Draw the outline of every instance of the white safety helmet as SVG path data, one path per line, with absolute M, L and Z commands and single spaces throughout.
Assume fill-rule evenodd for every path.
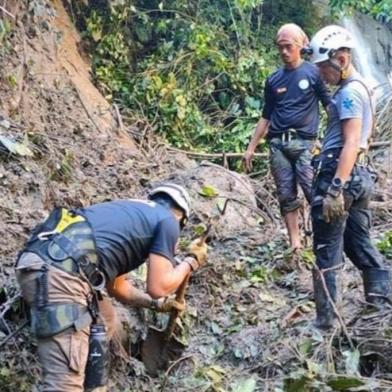
M 330 25 L 319 30 L 311 40 L 309 47 L 306 51 L 311 55 L 310 59 L 312 63 L 318 63 L 329 60 L 335 54 L 337 50 L 345 48 L 351 49 L 355 47 L 353 39 L 349 31 L 342 27 L 337 25 Z
M 182 226 L 186 224 L 189 219 L 190 213 L 190 206 L 191 202 L 190 197 L 188 193 L 185 188 L 179 185 L 172 183 L 165 183 L 153 189 L 148 195 L 148 199 L 153 199 L 156 194 L 162 193 L 168 195 L 175 203 L 184 213 L 184 217 L 181 221 Z

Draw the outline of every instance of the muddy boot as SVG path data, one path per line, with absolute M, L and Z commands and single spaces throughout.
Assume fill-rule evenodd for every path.
M 371 268 L 363 271 L 363 278 L 365 297 L 366 301 L 373 306 L 377 308 L 382 309 L 386 307 L 391 305 L 391 287 L 390 274 L 389 270 L 385 269 L 377 268 Z
M 336 316 L 331 303 L 328 297 L 318 270 L 313 269 L 312 273 L 313 277 L 314 297 L 316 305 L 316 319 L 315 326 L 320 329 L 327 330 L 334 326 Z M 336 303 L 337 292 L 336 287 L 336 271 L 327 271 L 323 273 L 326 286 L 329 292 L 332 301 Z

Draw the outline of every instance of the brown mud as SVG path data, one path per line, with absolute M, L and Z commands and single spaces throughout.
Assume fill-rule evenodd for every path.
M 144 197 L 152 185 L 164 179 L 174 180 L 188 187 L 194 201 L 193 217 L 184 235 L 183 245 L 200 233 L 200 225 L 213 224 L 208 265 L 192 276 L 187 296 L 187 310 L 177 325 L 176 336 L 188 345 L 184 355 L 157 378 L 148 376 L 140 359 L 140 345 L 150 323 L 163 328 L 168 318 L 164 316 L 157 317 L 149 311 L 137 311 L 117 305 L 121 323 L 114 347 L 109 391 L 236 391 L 333 391 L 337 390 L 392 391 L 390 312 L 371 314 L 361 312 L 364 308 L 360 273 L 348 263 L 342 273 L 343 281 L 341 313 L 346 325 L 324 335 L 313 327 L 314 308 L 310 284 L 311 251 L 303 252 L 301 269 L 286 268 L 290 258 L 270 177 L 254 181 L 215 164 L 191 162 L 185 155 L 171 151 L 155 136 L 131 124 L 123 124 L 117 110 L 107 102 L 92 83 L 88 54 L 83 51 L 80 39 L 61 0 L 6 1 L 7 9 L 15 18 L 2 15 L 10 23 L 11 31 L 1 42 L 0 59 L 0 241 L 0 341 L 12 337 L 0 348 L 0 391 L 32 391 L 40 376 L 36 355 L 36 345 L 27 328 L 15 333 L 26 320 L 20 301 L 12 268 L 17 253 L 33 227 L 55 206 L 81 206 L 117 198 Z M 385 175 L 376 191 L 374 235 L 391 229 L 390 181 Z M 136 284 L 143 286 L 143 268 L 131 275 Z M 378 160 L 384 172 L 388 172 L 386 153 Z

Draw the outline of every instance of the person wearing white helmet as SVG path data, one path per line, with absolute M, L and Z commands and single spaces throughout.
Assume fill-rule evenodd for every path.
M 371 242 L 369 233 L 371 224 L 369 206 L 376 175 L 370 165 L 366 154 L 369 144 L 369 139 L 375 126 L 373 111 L 374 104 L 372 95 L 362 77 L 356 70 L 352 62 L 353 39 L 349 31 L 339 26 L 332 25 L 323 28 L 313 37 L 307 50 L 311 57 L 311 61 L 319 67 L 321 77 L 328 83 L 337 87 L 329 109 L 329 116 L 320 154 L 314 161 L 315 171 L 311 214 L 313 223 L 314 247 L 317 268 L 313 272 L 314 290 L 317 316 L 315 324 L 321 328 L 329 329 L 334 323 L 335 315 L 334 308 L 330 300 L 337 301 L 336 275 L 343 262 L 343 251 L 362 273 L 366 301 L 377 309 L 390 302 L 391 287 L 389 270 L 385 267 L 383 258 Z
M 313 171 L 311 165 L 312 152 L 317 138 L 319 119 L 319 100 L 324 107 L 328 106 L 330 98 L 329 93 L 320 78 L 318 69 L 311 63 L 302 59 L 301 51 L 308 43 L 307 35 L 298 25 L 291 23 L 281 26 L 276 35 L 276 44 L 284 65 L 267 77 L 264 92 L 264 104 L 262 116 L 258 123 L 254 134 L 243 157 L 245 167 L 248 172 L 252 169 L 252 160 L 257 146 L 261 139 L 265 137 L 269 143 L 271 172 L 275 182 L 281 213 L 284 218 L 294 259 L 298 259 L 298 251 L 301 247 L 301 236 L 299 226 L 299 210 L 301 203 L 298 197 L 298 184 L 301 188 L 308 202 L 310 202 Z
M 196 240 L 189 245 L 188 254 L 181 262 L 174 258 L 181 229 L 190 217 L 190 198 L 187 191 L 181 186 L 173 183 L 165 183 L 151 190 L 147 200 L 130 199 L 106 202 L 72 210 L 57 207 L 45 222 L 35 228 L 18 258 L 15 269 L 22 295 L 31 308 L 32 330 L 38 341 L 38 353 L 43 372 L 41 391 L 79 392 L 105 386 L 105 363 L 98 366 L 102 374 L 89 368 L 94 352 L 89 354 L 89 331 L 96 331 L 104 325 L 108 336 L 112 335 L 115 322 L 115 313 L 105 292 L 125 304 L 136 307 L 145 307 L 161 312 L 184 309 L 184 305 L 171 297 L 187 276 L 205 263 L 207 258 L 207 245 Z M 136 289 L 127 278 L 127 274 L 141 265 L 147 260 L 147 283 L 146 292 Z

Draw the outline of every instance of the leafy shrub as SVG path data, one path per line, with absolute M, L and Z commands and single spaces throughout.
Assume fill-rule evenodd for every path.
M 354 11 L 358 11 L 363 13 L 372 15 L 375 18 L 383 22 L 388 22 L 392 21 L 392 4 L 391 0 L 330 0 L 329 3 L 332 11 L 338 14 L 341 13 L 351 13 Z
M 263 102 L 263 88 L 267 75 L 280 64 L 274 42 L 277 27 L 264 18 L 262 0 L 217 0 L 213 2 L 206 0 L 195 1 L 175 0 L 113 0 L 100 7 L 91 8 L 85 15 L 85 34 L 93 47 L 93 67 L 96 80 L 105 95 L 127 110 L 127 114 L 136 120 L 142 118 L 174 145 L 181 148 L 209 151 L 244 151 L 261 113 Z M 285 7 L 290 9 L 284 14 L 290 19 L 290 10 L 294 12 L 295 7 Z M 306 12 L 312 8 L 307 5 Z

